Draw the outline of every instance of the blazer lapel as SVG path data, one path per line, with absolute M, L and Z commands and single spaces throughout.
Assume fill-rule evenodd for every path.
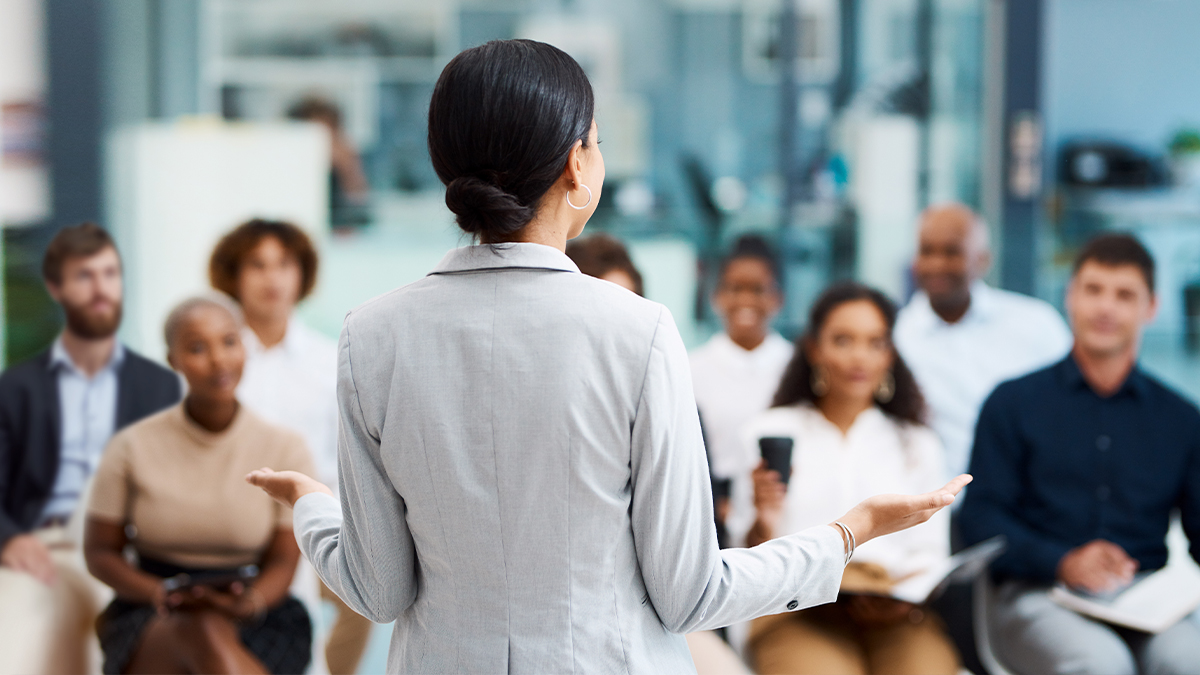
M 124 360 L 121 364 L 117 374 L 118 384 L 116 411 L 115 430 L 121 430 L 132 421 L 134 402 L 136 391 L 134 384 L 136 378 L 131 376 L 130 372 L 133 362 L 132 356 L 127 348 Z
M 36 479 L 47 493 L 52 487 L 57 476 L 60 462 L 62 430 L 62 421 L 57 372 L 51 368 L 50 352 L 46 351 L 39 357 L 40 393 L 46 414 L 44 418 L 46 426 L 44 431 L 46 442 L 39 453 L 35 448 L 30 462 L 38 468 L 32 472 L 32 477 Z

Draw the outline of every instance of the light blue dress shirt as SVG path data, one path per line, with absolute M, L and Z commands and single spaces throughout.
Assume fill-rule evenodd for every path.
M 90 478 L 96 470 L 105 447 L 115 430 L 118 392 L 118 373 L 125 355 L 123 346 L 118 342 L 107 364 L 90 379 L 76 366 L 63 346 L 61 335 L 51 347 L 50 368 L 56 372 L 57 378 L 61 425 L 59 468 L 53 489 L 42 516 L 42 522 L 55 518 L 67 518 L 72 514 Z

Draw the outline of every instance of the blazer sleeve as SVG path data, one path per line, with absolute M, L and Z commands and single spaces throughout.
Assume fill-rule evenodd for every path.
M 12 415 L 8 399 L 7 390 L 10 383 L 5 379 L 0 381 L 0 550 L 2 550 L 12 538 L 25 531 L 2 506 L 10 502 L 9 492 L 14 488 L 12 472 L 17 463 L 14 456 L 16 451 Z
M 376 623 L 392 622 L 414 602 L 417 590 L 415 546 L 407 524 L 405 503 L 392 484 L 382 464 L 379 431 L 371 428 L 363 414 L 353 371 L 351 321 L 348 316 L 339 345 L 338 375 L 340 507 L 336 499 L 324 494 L 308 494 L 296 502 L 293 515 L 294 531 L 301 549 L 326 585 L 353 610 Z
M 676 634 L 720 627 L 765 615 L 806 608 L 835 600 L 840 586 L 845 548 L 840 533 L 824 525 L 770 541 L 751 549 L 719 549 L 713 524 L 711 488 L 686 351 L 669 311 L 663 310 L 653 339 L 633 427 L 631 454 L 631 515 L 635 547 L 649 599 L 666 628 Z

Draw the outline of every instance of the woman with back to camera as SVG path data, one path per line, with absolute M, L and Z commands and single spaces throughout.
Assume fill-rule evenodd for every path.
M 715 542 L 705 458 L 683 343 L 666 308 L 602 280 L 583 276 L 563 253 L 567 241 L 581 232 L 599 199 L 605 173 L 593 118 L 592 90 L 580 66 L 563 52 L 543 43 L 512 39 L 471 48 L 451 60 L 434 88 L 429 115 L 429 152 L 459 225 L 482 243 L 451 251 L 428 277 L 362 305 L 347 315 L 339 349 L 341 507 L 322 484 L 293 472 L 258 471 L 247 478 L 294 508 L 298 540 L 324 581 L 354 609 L 377 622 L 396 621 L 387 668 L 393 672 L 688 672 L 694 669 L 682 633 L 834 600 L 851 539 L 839 525 L 824 525 L 747 550 L 719 550 Z M 967 477 L 921 496 L 881 496 L 855 507 L 841 519 L 861 542 L 921 522 L 954 499 Z
M 860 284 L 846 283 L 830 287 L 812 306 L 806 334 L 798 343 L 770 410 L 754 418 L 743 432 L 747 453 L 759 454 L 759 438 L 782 437 L 795 441 L 789 482 L 763 464 L 744 466 L 735 483 L 729 527 L 734 538 L 750 546 L 827 522 L 860 500 L 880 492 L 920 492 L 937 488 L 944 479 L 944 452 L 937 435 L 924 424 L 925 404 L 912 373 L 895 351 L 891 338 L 897 309 L 882 293 Z M 897 675 L 935 675 L 957 673 L 961 664 L 941 620 L 929 609 L 885 597 L 894 582 L 927 569 L 949 557 L 949 513 L 943 511 L 917 527 L 861 546 L 843 576 L 841 598 L 835 603 L 794 613 L 763 617 L 752 624 L 746 650 L 758 674 L 857 675 L 864 672 Z

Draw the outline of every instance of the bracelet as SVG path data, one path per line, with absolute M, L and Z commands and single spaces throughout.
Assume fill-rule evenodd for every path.
M 845 524 L 840 521 L 835 521 L 835 525 L 840 528 L 843 534 L 844 542 L 847 546 L 845 557 L 844 565 L 848 564 L 853 556 L 856 548 L 856 543 L 854 535 L 851 529 Z

